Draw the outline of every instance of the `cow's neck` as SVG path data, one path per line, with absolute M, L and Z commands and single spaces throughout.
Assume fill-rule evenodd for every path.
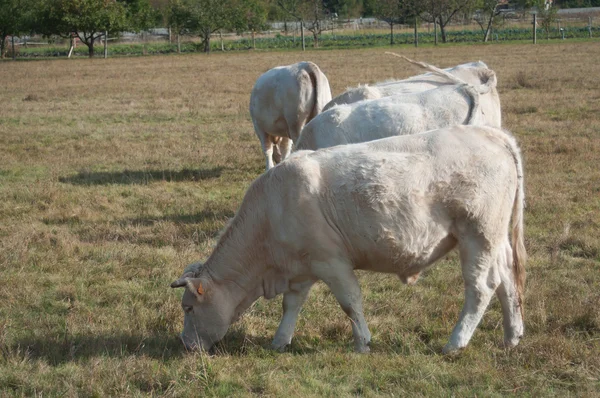
M 260 204 L 246 211 L 246 198 L 242 206 L 220 239 L 215 249 L 203 267 L 214 282 L 227 291 L 227 295 L 230 299 L 228 303 L 235 319 L 256 300 L 262 296 L 271 298 L 278 294 L 286 292 L 287 284 L 273 268 L 274 261 L 268 242 L 271 241 L 269 223 L 266 213 Z

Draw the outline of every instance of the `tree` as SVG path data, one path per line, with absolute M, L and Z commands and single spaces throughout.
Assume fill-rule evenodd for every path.
M 546 33 L 547 39 L 549 39 L 549 34 L 552 26 L 556 20 L 558 8 L 545 0 L 517 0 L 515 3 L 519 6 L 525 8 L 535 8 L 538 19 L 538 24 L 543 28 Z
M 170 5 L 169 12 L 169 22 L 172 28 L 175 28 L 178 34 L 196 34 L 201 38 L 204 52 L 210 53 L 210 40 L 213 33 L 222 29 L 235 29 L 240 20 L 240 2 L 235 0 L 173 0 Z
M 252 35 L 252 45 L 255 49 L 255 32 L 263 30 L 266 28 L 267 13 L 268 13 L 267 6 L 262 0 L 241 0 L 238 9 L 238 18 L 239 20 L 236 24 L 238 29 L 247 30 L 251 31 Z
M 304 0 L 277 0 L 278 5 L 285 13 L 289 15 L 296 20 L 301 24 L 302 47 L 303 51 L 305 49 L 304 32 L 304 16 L 302 12 L 302 8 Z
M 181 53 L 180 40 L 180 36 L 189 34 L 189 22 L 191 19 L 191 15 L 187 6 L 182 0 L 170 0 L 166 9 L 166 17 L 168 25 L 177 35 L 177 52 Z
M 127 8 L 128 29 L 136 32 L 143 31 L 161 24 L 162 20 L 160 11 L 152 6 L 147 0 L 119 0 L 123 1 Z
M 88 53 L 90 58 L 94 56 L 94 45 L 97 39 L 103 36 L 105 32 L 118 33 L 128 28 L 127 8 L 124 3 L 114 0 L 49 0 L 41 5 L 37 22 L 38 30 L 45 35 L 56 35 L 67 38 L 76 37 L 88 47 Z
M 329 11 L 325 7 L 324 1 L 320 0 L 277 0 L 278 5 L 288 14 L 301 23 L 303 46 L 304 50 L 304 34 L 303 30 L 305 25 L 305 21 L 308 21 L 306 28 L 313 33 L 313 46 L 318 48 L 320 35 L 327 27 L 326 22 L 328 18 Z
M 379 19 L 384 21 L 390 25 L 390 45 L 394 45 L 393 30 L 394 25 L 404 24 L 414 20 L 418 13 L 417 10 L 417 0 L 374 0 L 372 4 L 374 15 Z
M 319 45 L 319 38 L 321 34 L 327 27 L 326 23 L 327 17 L 327 13 L 322 0 L 305 0 L 305 1 L 301 9 L 306 18 L 309 22 L 306 27 L 313 35 L 313 47 L 317 48 Z
M 469 8 L 474 0 L 426 0 L 421 2 L 423 9 L 421 16 L 425 21 L 432 22 L 439 25 L 443 43 L 446 43 L 447 39 L 446 34 L 446 27 L 455 15 L 462 10 Z
M 550 33 L 551 28 L 556 20 L 558 8 L 550 4 L 546 4 L 545 0 L 537 0 L 535 5 L 537 8 L 537 13 L 540 20 L 540 26 L 545 30 L 547 39 L 549 39 Z
M 356 17 L 360 16 L 363 11 L 363 0 L 327 0 L 325 5 L 326 9 L 332 14 L 334 13 L 338 14 L 338 16 L 346 18 Z
M 0 57 L 4 58 L 6 51 L 7 36 L 16 36 L 27 31 L 29 29 L 30 23 L 29 3 L 24 0 L 0 0 Z
M 474 6 L 479 9 L 475 15 L 474 19 L 481 28 L 484 33 L 484 37 L 483 41 L 486 42 L 488 41 L 495 18 L 501 13 L 500 6 L 504 3 L 500 0 L 480 0 Z

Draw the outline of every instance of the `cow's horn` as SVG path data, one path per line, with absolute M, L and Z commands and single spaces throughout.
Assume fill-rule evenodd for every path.
M 185 278 L 181 278 L 171 283 L 171 288 L 175 288 L 184 287 L 187 285 L 186 279 Z

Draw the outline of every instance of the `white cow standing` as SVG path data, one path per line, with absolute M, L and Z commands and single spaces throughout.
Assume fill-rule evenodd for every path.
M 321 279 L 327 284 L 351 321 L 356 352 L 367 352 L 371 336 L 364 317 L 360 287 L 353 270 L 358 269 L 397 274 L 403 282 L 413 282 L 421 272 L 456 247 L 459 251 L 465 290 L 464 308 L 443 352 L 453 352 L 467 345 L 493 294 L 497 293 L 503 312 L 504 340 L 507 347 L 516 346 L 523 334 L 522 303 L 526 256 L 523 233 L 523 173 L 520 153 L 514 138 L 504 131 L 487 127 L 456 126 L 409 136 L 394 137 L 360 144 L 346 145 L 319 151 L 301 151 L 261 176 L 250 186 L 236 215 L 226 229 L 206 262 L 193 264 L 170 286 L 186 288 L 181 303 L 185 314 L 182 340 L 186 347 L 208 349 L 224 336 L 229 326 L 259 297 L 271 298 L 283 293 L 283 317 L 273 342 L 273 348 L 281 349 L 290 344 L 299 311 L 313 283 Z
M 408 94 L 399 94 L 382 98 L 335 106 L 318 115 L 305 126 L 295 146 L 297 150 L 308 149 L 313 150 L 346 144 L 370 141 L 392 136 L 413 134 L 459 124 L 472 125 L 485 125 L 501 128 L 501 110 L 500 101 L 496 88 L 496 81 L 495 73 L 488 69 L 481 73 L 487 73 L 486 84 L 472 85 L 449 73 L 430 65 L 418 63 L 452 84 L 446 85 L 420 92 Z
M 252 91 L 250 101 L 250 112 L 256 134 L 260 140 L 262 148 L 266 158 L 266 170 L 272 168 L 277 163 L 286 159 L 290 152 L 292 143 L 297 140 L 304 125 L 321 112 L 324 105 L 331 100 L 331 92 L 328 80 L 316 64 L 309 62 L 301 62 L 292 65 L 273 68 L 259 77 Z

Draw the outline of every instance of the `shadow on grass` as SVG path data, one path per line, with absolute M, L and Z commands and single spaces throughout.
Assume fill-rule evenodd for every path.
M 134 185 L 143 185 L 158 181 L 174 182 L 183 181 L 198 181 L 220 177 L 223 170 L 222 166 L 208 169 L 183 169 L 179 171 L 167 170 L 126 170 L 119 172 L 88 172 L 84 171 L 72 176 L 64 177 L 59 177 L 59 182 L 77 185 L 107 185 L 111 184 Z
M 135 225 L 150 226 L 159 222 L 173 222 L 177 224 L 198 224 L 208 220 L 226 220 L 234 216 L 235 212 L 229 209 L 221 209 L 219 210 L 204 210 L 191 214 L 181 214 L 167 215 L 159 217 L 143 217 L 127 219 L 118 221 L 119 226 Z
M 176 335 L 170 334 L 139 335 L 122 333 L 105 335 L 81 335 L 62 337 L 57 336 L 47 337 L 40 336 L 24 338 L 2 349 L 2 354 L 35 359 L 42 359 L 53 365 L 57 365 L 102 356 L 121 358 L 133 356 L 144 356 L 168 361 L 190 354 Z M 209 354 L 217 356 L 225 355 L 242 357 L 256 355 L 256 350 L 270 350 L 272 336 L 253 336 L 233 329 L 227 333 L 223 340 L 214 346 Z M 293 344 L 285 351 L 294 355 L 303 355 L 315 351 L 301 343 Z M 272 350 L 273 355 L 278 354 Z
M 36 359 L 43 359 L 54 365 L 100 356 L 117 357 L 140 356 L 146 356 L 157 359 L 169 360 L 182 356 L 187 352 L 176 335 L 154 335 L 148 336 L 129 334 L 110 334 L 108 335 L 78 335 L 61 338 L 57 336 L 47 337 L 40 336 L 24 338 L 16 342 L 8 351 L 14 354 Z

